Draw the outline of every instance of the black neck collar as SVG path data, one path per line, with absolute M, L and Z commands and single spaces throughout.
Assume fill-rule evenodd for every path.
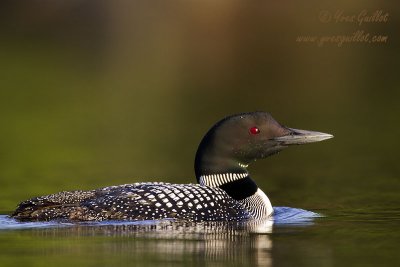
M 256 184 L 250 177 L 251 176 L 247 176 L 247 177 L 223 184 L 219 187 L 225 191 L 226 191 L 229 196 L 236 200 L 241 200 L 251 196 L 255 194 L 258 189 L 257 185 Z

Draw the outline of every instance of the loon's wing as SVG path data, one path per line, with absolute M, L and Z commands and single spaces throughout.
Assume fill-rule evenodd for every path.
M 135 184 L 104 188 L 96 192 L 96 197 L 88 199 L 81 204 L 87 207 L 99 216 L 98 220 L 150 220 L 170 218 L 173 219 L 181 219 L 191 221 L 220 221 L 241 220 L 249 218 L 249 213 L 236 201 L 227 195 L 222 189 L 203 186 L 196 184 L 144 183 L 137 183 Z

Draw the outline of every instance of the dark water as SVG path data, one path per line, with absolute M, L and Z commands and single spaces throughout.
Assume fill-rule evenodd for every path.
M 44 266 L 56 264 L 62 266 L 78 265 L 83 266 L 109 265 L 124 266 L 184 265 L 192 266 L 315 266 L 395 266 L 398 259 L 397 246 L 400 235 L 398 228 L 400 220 L 397 210 L 371 214 L 361 212 L 341 213 L 329 218 L 309 211 L 285 207 L 274 207 L 275 215 L 270 221 L 237 224 L 215 223 L 181 223 L 168 220 L 124 223 L 119 222 L 85 223 L 78 224 L 50 222 L 42 223 L 20 223 L 4 215 L 0 216 L 0 237 L 2 266 L 16 266 L 27 265 Z
M 0 224 L 0 266 L 164 266 L 168 265 L 199 266 L 400 266 L 400 166 L 399 162 L 400 134 L 400 51 L 400 3 L 391 0 L 317 1 L 152 1 L 5 1 L 0 2 Z M 324 215 L 316 218 L 292 209 L 279 208 L 275 219 L 260 232 L 238 225 L 177 225 L 170 222 L 119 225 L 19 224 L 6 217 L 21 200 L 65 190 L 102 188 L 111 185 L 150 181 L 177 183 L 194 183 L 193 161 L 197 146 L 203 135 L 213 123 L 227 115 L 256 110 L 268 111 L 282 124 L 295 128 L 326 132 L 335 135 L 333 139 L 319 143 L 289 148 L 279 154 L 248 166 L 251 175 L 275 206 L 298 208 Z M 386 43 L 352 42 L 339 46 L 333 43 L 322 46 L 297 42 L 296 37 L 306 35 L 350 35 L 357 31 L 389 37 Z M 357 15 L 363 11 L 388 13 L 388 21 L 362 23 L 321 21 L 320 14 Z

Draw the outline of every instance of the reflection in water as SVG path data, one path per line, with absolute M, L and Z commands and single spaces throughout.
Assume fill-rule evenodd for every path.
M 144 250 L 156 251 L 162 255 L 166 255 L 166 257 L 187 255 L 188 253 L 208 262 L 229 261 L 244 264 L 250 262 L 259 263 L 265 266 L 270 266 L 271 262 L 271 258 L 270 251 L 272 247 L 272 243 L 269 235 L 252 235 L 253 230 L 258 230 L 261 228 L 265 231 L 272 232 L 272 221 L 262 224 L 257 222 L 240 224 L 236 223 L 188 223 L 164 222 L 154 225 L 116 225 L 85 228 L 87 234 L 97 235 L 106 233 L 109 235 L 119 235 L 133 237 L 133 243 L 140 242 L 141 239 L 150 239 L 158 241 L 148 243 Z
M 94 252 L 99 261 L 117 257 L 127 258 L 135 263 L 152 262 L 174 263 L 175 262 L 200 263 L 204 266 L 215 263 L 228 262 L 233 265 L 272 266 L 272 249 L 273 245 L 271 235 L 274 225 L 307 225 L 312 224 L 312 218 L 319 215 L 304 210 L 281 207 L 276 207 L 274 219 L 264 221 L 253 221 L 237 223 L 209 222 L 196 223 L 186 222 L 179 222 L 171 220 L 128 222 L 69 223 L 51 222 L 40 222 L 24 223 L 18 222 L 6 216 L 0 216 L 0 230 L 11 229 L 17 230 L 24 229 L 31 229 L 23 232 L 32 236 L 35 247 L 43 241 L 47 248 L 49 240 L 57 240 L 51 249 L 46 251 L 46 256 L 51 251 L 68 255 L 74 253 L 81 257 Z M 86 245 L 89 239 L 90 246 Z
M 272 232 L 273 220 L 262 223 L 257 222 L 247 223 L 183 223 L 166 220 L 155 222 L 144 222 L 128 224 L 120 223 L 80 224 L 69 227 L 56 227 L 44 229 L 36 229 L 35 234 L 47 240 L 51 238 L 59 238 L 59 236 L 86 238 L 108 237 L 107 242 L 101 241 L 101 247 L 99 252 L 115 255 L 133 255 L 146 258 L 149 253 L 157 255 L 158 261 L 170 263 L 176 261 L 184 261 L 189 256 L 194 261 L 205 265 L 222 261 L 235 263 L 235 265 L 271 266 L 272 262 L 271 256 L 272 242 L 269 234 L 254 234 L 254 231 Z

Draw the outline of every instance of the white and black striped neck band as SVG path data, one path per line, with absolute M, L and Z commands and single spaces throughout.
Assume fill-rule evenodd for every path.
M 200 176 L 199 181 L 200 184 L 212 187 L 218 187 L 224 184 L 242 179 L 248 176 L 250 174 L 246 173 L 225 173 L 221 174 L 213 174 Z

